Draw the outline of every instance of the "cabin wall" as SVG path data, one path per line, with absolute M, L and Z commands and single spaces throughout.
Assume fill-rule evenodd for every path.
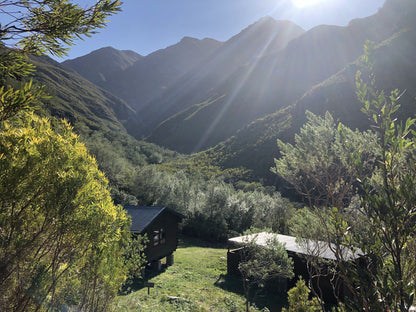
M 295 287 L 298 280 L 301 276 L 306 281 L 310 281 L 310 276 L 306 259 L 304 256 L 293 252 L 288 252 L 288 256 L 293 259 L 295 276 L 291 279 L 276 278 L 267 283 L 268 288 L 281 295 L 285 295 L 289 289 Z M 345 297 L 345 286 L 340 279 L 337 279 L 338 283 L 335 292 L 337 296 L 335 296 L 331 279 L 333 278 L 332 274 L 327 276 L 321 276 L 318 278 L 313 278 L 312 283 L 316 290 L 320 290 L 323 300 L 328 303 L 337 303 L 338 299 L 342 301 Z M 231 275 L 241 276 L 238 266 L 241 260 L 242 251 L 244 247 L 227 251 L 227 273 Z M 322 264 L 321 271 L 325 272 L 326 265 Z
M 146 233 L 149 240 L 147 247 L 144 252 L 146 257 L 149 262 L 158 260 L 167 256 L 174 252 L 177 248 L 178 244 L 178 224 L 180 220 L 177 216 L 175 216 L 168 212 L 164 211 L 147 227 L 144 233 Z M 164 233 L 164 242 L 161 241 L 162 237 L 159 237 L 159 244 L 155 247 L 155 236 L 158 230 L 160 235 L 162 228 Z
M 240 272 L 238 268 L 239 264 L 241 261 L 241 253 L 244 247 L 236 249 L 227 251 L 227 274 L 232 275 L 240 275 Z

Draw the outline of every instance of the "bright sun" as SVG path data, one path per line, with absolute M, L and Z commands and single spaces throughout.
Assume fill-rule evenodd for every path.
M 301 8 L 312 6 L 317 4 L 323 1 L 324 0 L 292 0 L 292 2 L 296 7 Z

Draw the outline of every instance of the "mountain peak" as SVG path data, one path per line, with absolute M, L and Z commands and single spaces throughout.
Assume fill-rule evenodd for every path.
M 122 51 L 116 49 L 110 46 L 108 46 L 93 51 L 86 55 L 70 60 L 64 61 L 62 64 L 75 70 L 85 78 L 94 83 L 99 84 L 107 79 L 116 72 L 125 69 L 144 57 L 134 52 L 126 50 Z
M 278 20 L 276 20 L 272 17 L 268 15 L 266 16 L 265 16 L 259 19 L 256 23 L 272 22 L 276 22 Z
M 277 20 L 270 16 L 264 16 L 246 28 L 247 29 L 254 27 L 295 27 L 302 28 L 293 22 L 288 20 Z
M 111 46 L 106 46 L 108 47 L 103 47 L 98 49 L 91 52 L 89 53 L 91 54 L 99 52 L 112 51 L 110 52 L 117 51 L 117 49 L 115 49 L 115 48 Z
M 184 36 L 180 41 L 180 43 L 191 42 L 200 41 L 199 39 L 188 36 Z

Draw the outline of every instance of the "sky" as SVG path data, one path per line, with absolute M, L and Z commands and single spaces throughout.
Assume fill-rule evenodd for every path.
M 132 50 L 142 55 L 146 55 L 159 49 L 163 49 L 180 41 L 184 36 L 188 36 L 200 39 L 211 38 L 224 42 L 264 16 L 270 16 L 276 19 L 292 21 L 306 30 L 322 24 L 346 26 L 351 19 L 373 15 L 383 4 L 385 0 L 123 0 L 122 11 L 110 17 L 107 27 L 91 37 L 76 42 L 65 58 L 57 60 L 72 59 L 87 54 L 92 51 L 103 47 L 110 46 L 120 50 Z M 79 0 L 80 5 L 84 7 L 91 4 L 95 1 Z

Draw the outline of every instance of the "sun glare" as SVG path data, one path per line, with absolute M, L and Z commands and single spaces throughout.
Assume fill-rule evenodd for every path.
M 303 8 L 312 6 L 317 4 L 323 1 L 324 0 L 292 0 L 293 5 L 299 8 Z

